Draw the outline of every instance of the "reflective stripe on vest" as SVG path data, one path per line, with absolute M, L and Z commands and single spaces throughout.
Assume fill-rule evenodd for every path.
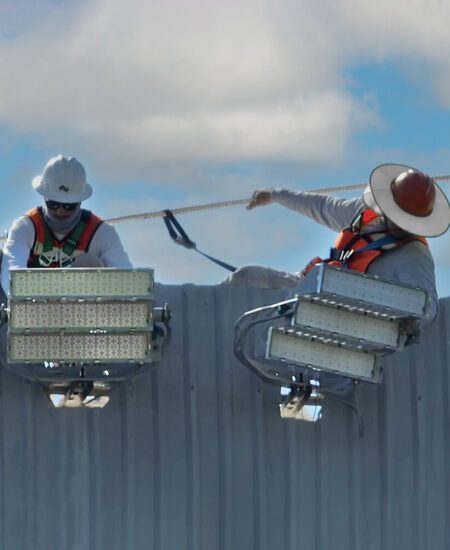
M 99 217 L 87 210 L 82 209 L 80 220 L 73 230 L 61 241 L 56 238 L 46 223 L 41 207 L 37 207 L 30 211 L 26 214 L 31 220 L 34 226 L 35 232 L 35 239 L 28 260 L 27 267 L 31 268 L 44 267 L 65 267 L 71 264 L 77 256 L 87 251 L 91 241 L 96 231 L 102 222 Z
M 331 249 L 330 258 L 322 261 L 330 264 L 347 268 L 361 272 L 366 272 L 373 260 L 382 254 L 382 253 L 412 241 L 417 240 L 428 246 L 426 239 L 422 237 L 413 236 L 402 239 L 398 239 L 388 232 L 374 232 L 364 233 L 364 227 L 379 216 L 373 211 L 368 209 L 354 219 L 349 228 L 342 231 L 337 237 L 335 243 L 335 247 Z M 303 276 L 307 273 L 318 263 L 317 259 L 314 259 L 314 265 L 309 264 L 302 272 Z

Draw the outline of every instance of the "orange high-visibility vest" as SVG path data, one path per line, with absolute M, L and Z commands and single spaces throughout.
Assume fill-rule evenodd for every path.
M 96 231 L 102 222 L 100 218 L 88 210 L 82 210 L 80 220 L 73 230 L 62 240 L 58 240 L 53 233 L 46 222 L 43 214 L 42 207 L 37 207 L 26 213 L 33 223 L 35 231 L 35 237 L 33 245 L 30 251 L 27 267 L 31 268 L 54 267 L 65 267 L 71 264 L 77 256 L 87 251 L 91 241 Z M 51 261 L 48 259 L 57 256 L 61 259 L 58 261 Z
M 301 273 L 305 276 L 315 265 L 325 262 L 340 267 L 344 267 L 361 272 L 366 272 L 373 260 L 385 252 L 414 240 L 418 240 L 428 246 L 426 239 L 422 237 L 413 236 L 402 239 L 396 239 L 388 232 L 374 232 L 364 233 L 364 229 L 367 224 L 379 216 L 377 213 L 368 208 L 355 218 L 349 228 L 343 230 L 337 237 L 335 243 L 335 247 L 330 250 L 330 259 L 324 260 L 317 257 L 312 260 Z M 391 241 L 385 242 L 388 236 L 392 237 Z M 360 250 L 370 246 L 370 250 Z M 379 246 L 375 245 L 379 240 Z

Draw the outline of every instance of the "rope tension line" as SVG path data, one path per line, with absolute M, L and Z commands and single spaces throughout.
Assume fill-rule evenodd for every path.
M 228 207 L 248 204 L 250 202 L 250 198 L 226 201 L 173 209 L 171 211 L 174 215 L 200 211 L 209 210 Z M 111 224 L 120 223 L 130 221 L 150 219 L 165 216 L 165 210 L 159 210 L 161 211 L 148 212 L 139 214 L 123 216 L 106 219 L 104 221 Z M 364 183 L 362 184 L 357 184 L 344 186 L 340 186 L 318 189 L 310 190 L 309 192 L 324 194 L 334 193 L 365 189 L 368 184 Z M 432 177 L 433 179 L 438 182 L 450 181 L 450 175 Z M 7 239 L 4 237 L 0 237 L 0 242 L 3 242 Z
M 250 198 L 241 199 L 200 205 L 175 209 L 171 209 L 171 211 L 174 215 L 200 211 L 248 204 L 250 202 Z M 113 224 L 136 220 L 141 220 L 165 216 L 165 212 L 162 210 L 160 211 L 150 212 L 139 214 L 105 219 L 106 222 Z M 311 190 L 307 192 L 314 192 L 312 193 L 325 194 L 334 193 L 365 189 L 368 184 L 364 183 L 362 184 L 357 184 L 344 186 L 340 186 Z M 436 181 L 450 181 L 450 175 L 443 176 L 439 176 L 432 178 Z

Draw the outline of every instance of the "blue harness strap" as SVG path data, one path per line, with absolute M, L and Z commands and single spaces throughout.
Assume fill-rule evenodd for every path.
M 348 268 L 347 262 L 354 253 L 358 253 L 366 251 L 375 250 L 379 249 L 386 245 L 394 243 L 402 239 L 397 238 L 391 234 L 387 234 L 387 235 L 377 240 L 372 241 L 365 246 L 356 250 L 350 248 L 349 250 L 332 248 L 330 251 L 330 259 L 338 260 L 343 262 L 343 267 Z
M 389 234 L 384 237 L 380 239 L 374 241 L 370 243 L 364 247 L 357 250 L 357 252 L 359 252 L 377 249 L 382 247 L 388 244 L 391 244 L 398 241 L 399 240 L 403 240 L 393 236 L 392 234 Z

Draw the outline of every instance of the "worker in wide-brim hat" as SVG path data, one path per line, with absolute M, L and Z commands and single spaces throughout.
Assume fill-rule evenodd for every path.
M 372 205 L 381 212 L 389 224 L 393 224 L 410 234 L 425 237 L 436 237 L 446 232 L 450 223 L 450 212 L 449 203 L 445 195 L 434 180 L 429 176 L 417 170 L 404 165 L 394 164 L 385 164 L 378 167 L 372 172 L 369 185 L 364 194 L 364 199 L 368 207 Z
M 374 169 L 370 177 L 370 183 L 362 197 L 347 200 L 328 195 L 282 189 L 259 189 L 255 191 L 247 207 L 248 210 L 275 202 L 311 218 L 319 223 L 339 232 L 335 245 L 326 259 L 314 258 L 302 272 L 293 274 L 262 266 L 243 266 L 229 276 L 226 282 L 241 286 L 256 286 L 264 288 L 293 288 L 314 265 L 323 262 L 377 275 L 383 278 L 428 289 L 431 296 L 430 316 L 425 323 L 432 322 L 437 315 L 438 301 L 436 290 L 433 259 L 425 237 L 436 237 L 447 231 L 450 223 L 450 208 L 448 200 L 437 184 L 431 177 L 412 167 L 398 164 L 384 164 Z
M 21 217 L 15 220 L 10 230 L 3 250 L 2 271 L 2 285 L 4 292 L 8 292 L 9 268 L 44 268 L 77 266 L 90 267 L 98 266 L 127 268 L 132 266 L 115 229 L 88 210 L 81 208 L 81 203 L 92 195 L 92 186 L 87 182 L 85 169 L 76 158 L 59 155 L 50 159 L 41 175 L 35 177 L 32 181 L 32 186 L 43 198 L 43 204 L 31 210 Z

